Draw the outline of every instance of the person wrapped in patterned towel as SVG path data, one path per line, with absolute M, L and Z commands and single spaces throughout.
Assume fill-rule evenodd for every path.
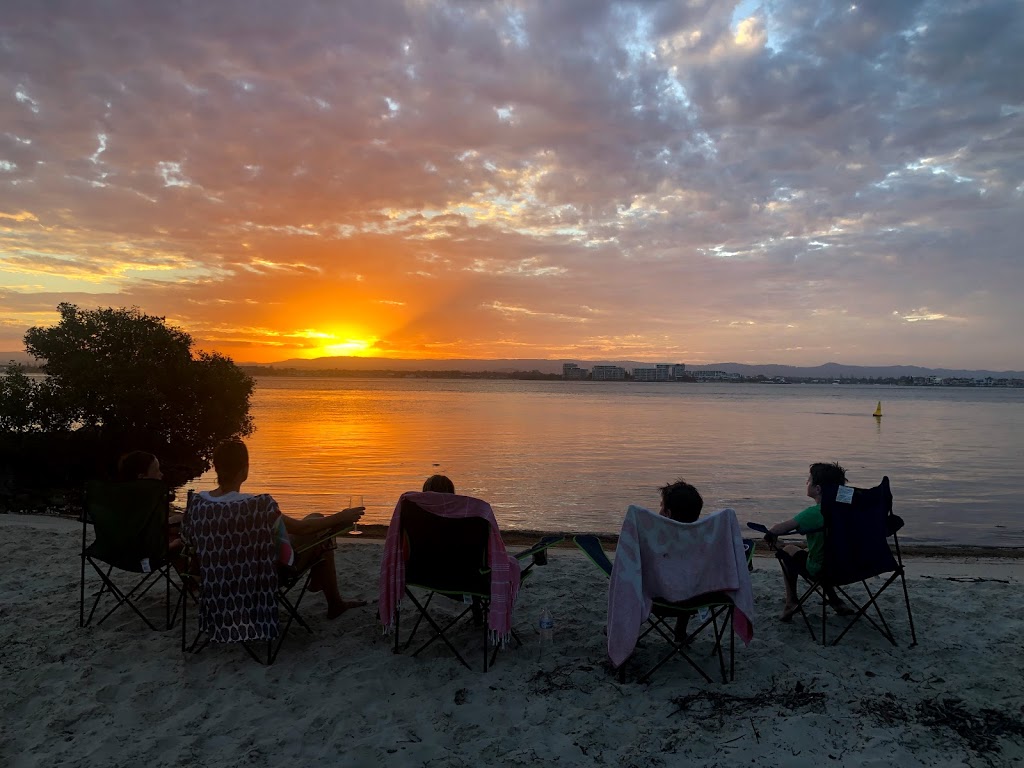
M 316 561 L 311 570 L 310 591 L 323 592 L 327 605 L 327 618 L 334 619 L 349 609 L 366 605 L 364 600 L 343 600 L 339 589 L 332 540 L 328 539 L 318 546 L 309 546 L 330 532 L 357 522 L 363 514 L 364 507 L 349 508 L 328 516 L 315 513 L 301 519 L 292 518 L 282 514 L 275 500 L 268 494 L 260 494 L 258 507 L 266 513 L 261 519 L 272 528 L 276 542 L 276 556 L 278 567 L 292 567 L 302 571 L 312 561 Z M 249 457 L 247 447 L 241 441 L 224 441 L 214 449 L 213 460 L 218 486 L 215 490 L 199 492 L 193 503 L 223 505 L 222 511 L 229 512 L 234 506 L 250 504 L 255 495 L 241 492 L 241 486 L 248 479 Z M 188 539 L 188 520 L 182 534 Z

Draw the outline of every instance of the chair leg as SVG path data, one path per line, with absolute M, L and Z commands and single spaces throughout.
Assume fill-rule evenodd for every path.
M 182 654 L 186 652 L 187 643 L 186 639 L 187 617 L 187 598 L 188 600 L 187 590 L 183 587 L 179 603 L 181 611 L 181 623 L 182 627 L 181 636 L 181 646 Z
M 917 646 L 917 641 L 910 603 L 908 590 L 905 577 L 902 566 L 901 565 L 899 572 L 908 616 L 908 620 L 911 632 L 912 640 L 910 647 L 912 648 Z
M 393 653 L 396 654 L 400 653 L 399 646 L 400 622 L 401 608 L 399 604 L 395 609 L 394 644 Z
M 132 597 L 141 598 L 157 583 L 155 576 L 159 571 L 151 572 L 134 586 L 127 594 L 122 591 L 109 579 L 109 569 L 106 579 L 108 583 L 108 589 L 114 593 L 118 601 L 102 618 L 97 621 L 97 626 L 101 624 L 123 604 L 132 609 L 146 624 L 152 631 L 157 631 L 156 627 L 141 611 L 132 601 Z M 136 596 L 136 592 L 145 585 L 144 589 Z
M 425 606 L 420 604 L 413 593 L 407 587 L 407 594 L 420 612 L 421 616 L 432 627 L 436 634 L 411 654 L 416 656 L 435 641 L 440 638 L 466 668 L 471 670 L 470 666 L 450 641 L 444 633 L 461 620 L 469 608 L 450 622 L 447 626 L 442 629 L 426 611 Z
M 171 629 L 171 608 L 170 610 L 171 591 L 170 562 L 165 563 L 163 576 L 165 580 L 165 610 L 166 624 L 165 628 L 168 630 Z
M 430 592 L 418 615 L 408 638 L 403 648 L 404 651 L 410 646 L 418 630 L 420 624 L 435 594 L 434 592 Z M 407 587 L 405 592 L 412 597 L 412 594 Z
M 80 618 L 79 627 L 84 627 L 85 625 L 84 607 L 85 597 L 85 562 L 86 556 L 83 551 L 81 558 L 80 598 Z
M 826 635 L 827 629 L 827 590 L 822 588 L 821 619 L 822 647 L 827 645 Z

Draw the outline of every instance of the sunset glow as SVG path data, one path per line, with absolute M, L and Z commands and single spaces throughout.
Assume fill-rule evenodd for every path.
M 816 365 L 826 361 L 1024 370 L 1019 331 L 1024 325 L 1024 160 L 1017 137 L 1023 133 L 1024 8 L 1017 2 L 813 4 L 799 2 L 456 2 L 449 0 L 265 4 L 225 0 L 212 4 L 118 3 L 10 4 L 0 29 L 0 352 L 19 351 L 27 327 L 55 322 L 57 303 L 138 308 L 184 327 L 203 348 L 249 363 L 347 355 L 407 358 L 548 358 Z

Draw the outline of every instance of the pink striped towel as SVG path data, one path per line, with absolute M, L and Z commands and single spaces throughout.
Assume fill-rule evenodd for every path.
M 402 509 L 406 505 L 413 504 L 430 513 L 441 517 L 454 518 L 480 517 L 486 520 L 490 528 L 488 539 L 488 564 L 490 568 L 490 586 L 491 598 L 488 619 L 491 641 L 495 644 L 506 644 L 511 634 L 513 608 L 517 596 L 520 580 L 519 562 L 506 552 L 493 512 L 489 504 L 476 498 L 436 492 L 409 492 L 400 496 L 388 528 L 381 565 L 379 584 L 379 616 L 387 634 L 393 629 L 396 612 L 405 590 L 405 561 L 400 533 Z

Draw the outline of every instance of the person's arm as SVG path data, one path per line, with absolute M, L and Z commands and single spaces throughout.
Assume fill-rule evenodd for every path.
M 799 526 L 796 517 L 792 519 L 779 523 L 771 527 L 764 537 L 770 548 L 774 549 L 776 541 L 779 536 L 788 534 L 797 531 Z
M 299 519 L 284 516 L 285 528 L 290 535 L 297 535 L 314 534 L 351 525 L 358 521 L 363 515 L 365 507 L 356 507 L 346 509 L 329 516 Z

